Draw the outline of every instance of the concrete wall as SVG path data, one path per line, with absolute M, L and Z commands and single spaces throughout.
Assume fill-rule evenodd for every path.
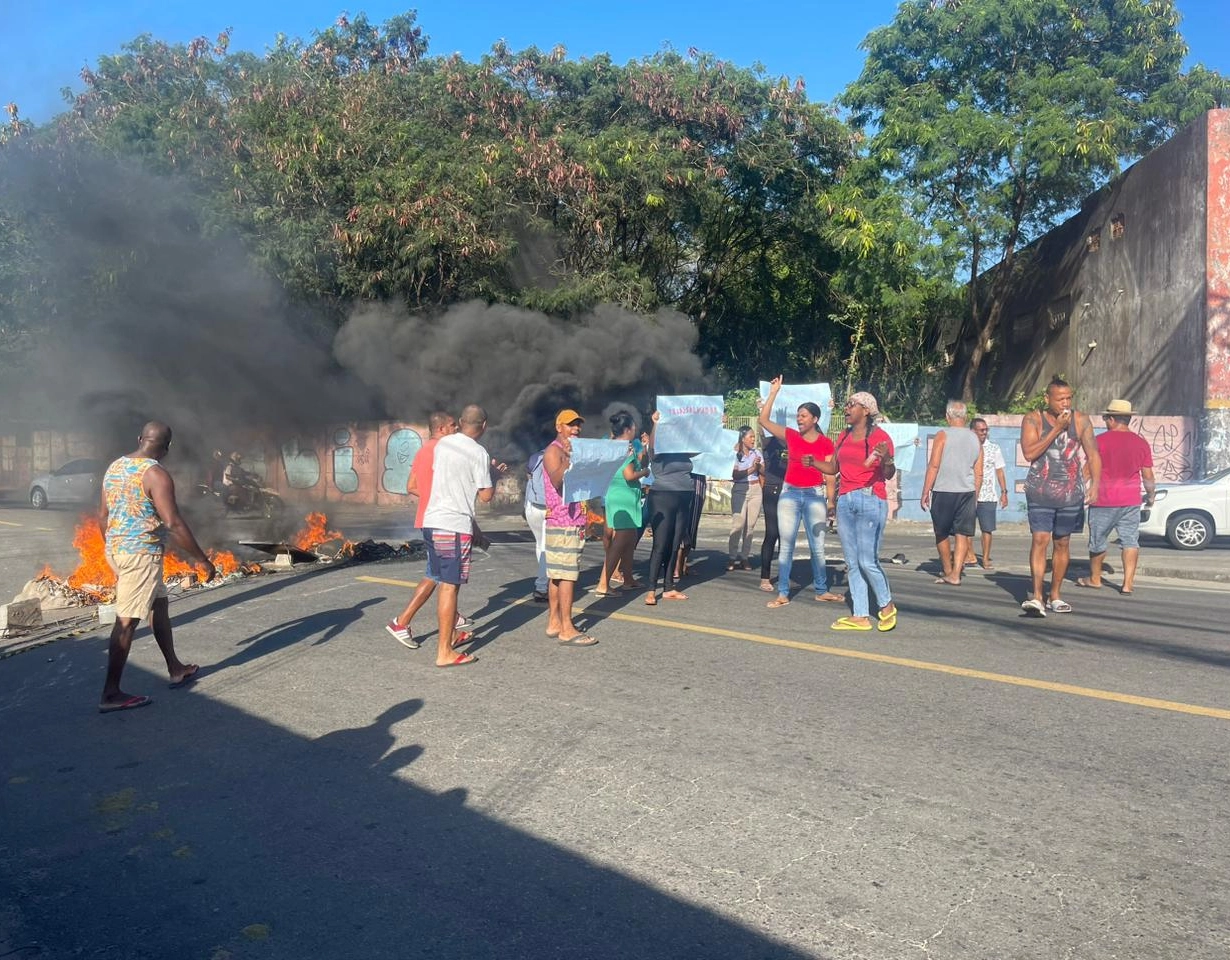
M 1074 386 L 1082 409 L 1099 409 L 1112 398 L 1128 398 L 1136 407 L 1153 413 L 1200 418 L 1206 396 L 1201 369 L 1206 337 L 1206 251 L 1209 117 L 1205 115 L 1084 202 L 1082 211 L 1023 252 L 1020 268 L 994 351 L 993 387 L 999 395 L 1035 394 L 1058 372 Z
M 397 421 L 338 424 L 312 434 L 279 438 L 264 445 L 263 465 L 246 464 L 249 468 L 264 475 L 269 486 L 279 492 L 288 502 L 310 504 L 378 505 L 411 504 L 406 487 L 413 458 L 431 432 L 426 425 Z M 520 503 L 521 481 L 515 472 L 497 485 L 496 504 Z
M 1208 136 L 1206 307 L 1205 379 L 1205 406 L 1202 434 L 1205 473 L 1230 467 L 1230 109 L 1209 113 Z
M 305 507 L 334 504 L 350 506 L 405 505 L 408 510 L 414 503 L 405 491 L 412 459 L 429 433 L 426 425 L 395 421 L 343 423 L 309 434 L 257 442 L 244 447 L 245 467 L 261 476 L 291 504 Z M 32 434 L 29 443 L 17 444 L 17 437 L 0 436 L 0 472 L 0 479 L 14 477 L 24 495 L 32 463 L 37 472 L 61 465 L 69 459 L 102 455 L 87 435 L 43 431 Z M 1197 418 L 1167 416 L 1134 418 L 1131 428 L 1150 442 L 1159 482 L 1180 482 L 1193 478 L 1199 458 Z M 927 456 L 938 427 L 922 427 L 912 469 L 901 472 L 889 488 L 891 515 L 897 519 L 929 521 L 929 515 L 919 506 Z M 1023 521 L 1025 508 L 1021 488 L 1028 466 L 1018 449 L 1020 415 L 986 416 L 993 440 L 1000 444 L 1008 461 L 1009 501 L 1006 519 Z M 520 506 L 523 487 L 522 471 L 517 466 L 497 485 L 496 504 L 503 506 Z M 710 481 L 705 511 L 713 513 L 730 512 L 730 482 Z M 192 477 L 192 465 L 171 462 L 167 465 L 176 473 L 181 491 Z

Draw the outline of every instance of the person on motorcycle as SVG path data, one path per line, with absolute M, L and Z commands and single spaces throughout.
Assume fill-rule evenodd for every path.
M 214 449 L 211 460 L 206 470 L 204 484 L 208 492 L 221 495 L 225 462 L 222 450 Z
M 250 475 L 242 466 L 242 454 L 235 450 L 230 455 L 222 476 L 223 490 L 223 498 L 227 505 L 235 509 L 246 510 L 252 508 L 255 492 L 255 486 Z

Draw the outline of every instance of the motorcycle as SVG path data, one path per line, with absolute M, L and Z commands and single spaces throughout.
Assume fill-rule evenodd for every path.
M 261 485 L 257 479 L 252 477 L 245 477 L 241 482 L 232 485 L 230 490 L 224 485 L 215 489 L 203 482 L 196 484 L 198 496 L 216 503 L 226 516 L 240 517 L 249 516 L 260 516 L 266 519 L 278 518 L 285 511 L 285 503 L 277 492 Z

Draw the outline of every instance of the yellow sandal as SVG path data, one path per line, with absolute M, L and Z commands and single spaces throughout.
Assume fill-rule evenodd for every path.
M 850 617 L 841 617 L 831 625 L 831 629 L 839 631 L 860 631 L 865 632 L 874 629 L 870 623 L 865 624 L 859 623 Z

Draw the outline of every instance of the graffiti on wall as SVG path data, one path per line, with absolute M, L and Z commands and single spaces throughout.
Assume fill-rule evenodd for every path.
M 356 494 L 360 488 L 360 478 L 355 466 L 364 466 L 371 459 L 366 446 L 356 450 L 352 443 L 352 434 L 349 428 L 343 427 L 333 431 L 332 440 L 334 447 L 332 452 L 333 484 L 337 491 L 344 494 Z
M 406 486 L 412 461 L 428 432 L 425 426 L 396 422 L 336 425 L 316 437 L 302 436 L 288 438 L 273 448 L 279 455 L 266 457 L 268 463 L 281 465 L 281 470 L 271 470 L 270 484 L 291 499 L 382 504 L 409 504 Z M 1197 422 L 1185 417 L 1143 417 L 1132 420 L 1131 428 L 1151 445 L 1158 483 L 1189 481 L 1195 474 L 1199 454 Z M 991 440 L 997 442 L 1005 455 L 1009 506 L 1001 515 L 1006 521 L 1025 521 L 1023 485 L 1029 467 L 1019 447 L 1020 415 L 987 416 Z M 890 515 L 900 519 L 929 522 L 931 516 L 919 506 L 928 450 L 941 427 L 919 427 L 919 447 L 911 469 L 901 469 L 888 487 Z M 522 482 L 516 468 L 497 484 L 496 503 L 516 505 L 521 499 Z M 704 510 L 716 513 L 729 512 L 729 482 L 710 481 Z
M 321 480 L 320 460 L 313 445 L 305 446 L 302 438 L 296 437 L 283 442 L 280 448 L 282 472 L 287 487 L 292 490 L 307 490 L 315 488 Z
M 276 462 L 281 466 L 269 478 L 271 485 L 291 499 L 387 504 L 408 502 L 407 485 L 414 456 L 422 447 L 427 427 L 399 422 L 337 424 L 316 435 L 300 435 L 283 440 L 278 444 Z
M 407 488 L 411 466 L 415 455 L 423 445 L 422 437 L 412 428 L 403 428 L 394 431 L 390 434 L 385 444 L 383 470 L 381 478 L 381 487 L 384 492 L 392 494 L 404 494 Z

